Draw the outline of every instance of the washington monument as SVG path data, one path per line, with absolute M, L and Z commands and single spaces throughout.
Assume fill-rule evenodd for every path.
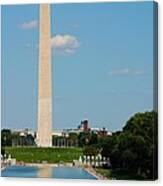
M 50 25 L 51 27 L 50 18 L 50 5 L 48 4 L 41 4 L 40 6 L 39 33 L 39 67 L 38 98 L 38 121 L 37 142 L 37 146 L 42 147 L 51 147 L 52 145 L 52 86 L 51 65 L 51 30 Z

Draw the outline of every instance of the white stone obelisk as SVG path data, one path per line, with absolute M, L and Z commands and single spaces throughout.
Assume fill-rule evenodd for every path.
M 37 146 L 40 147 L 51 147 L 52 145 L 52 86 L 51 65 L 51 30 L 50 25 L 51 27 L 50 18 L 50 5 L 48 4 L 41 4 L 40 7 L 39 31 L 39 72 L 38 93 L 38 121 L 37 142 Z

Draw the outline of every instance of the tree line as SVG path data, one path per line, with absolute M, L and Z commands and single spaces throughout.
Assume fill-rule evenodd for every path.
M 94 134 L 82 134 L 82 140 L 81 147 L 84 144 L 83 152 L 88 155 L 96 155 L 101 151 L 102 156 L 110 158 L 111 165 L 111 169 L 116 170 L 122 170 L 133 174 L 135 179 L 145 179 L 152 180 L 158 178 L 158 128 L 157 113 L 153 111 L 151 112 L 137 113 L 128 120 L 123 128 L 123 130 L 115 132 L 110 136 L 98 137 Z

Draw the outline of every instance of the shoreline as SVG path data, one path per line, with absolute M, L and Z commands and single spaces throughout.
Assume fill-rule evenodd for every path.
M 96 170 L 91 167 L 85 167 L 84 170 L 88 172 L 88 173 L 92 175 L 99 180 L 108 180 L 108 178 L 103 176 L 103 175 L 100 174 L 95 171 Z

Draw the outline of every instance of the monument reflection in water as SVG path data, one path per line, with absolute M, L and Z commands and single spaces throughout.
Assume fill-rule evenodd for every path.
M 46 167 L 40 167 L 38 170 L 37 177 L 42 178 L 52 178 L 53 176 L 52 175 L 52 171 L 53 173 L 52 167 L 48 166 L 44 166 Z M 53 169 L 55 169 L 54 166 Z

